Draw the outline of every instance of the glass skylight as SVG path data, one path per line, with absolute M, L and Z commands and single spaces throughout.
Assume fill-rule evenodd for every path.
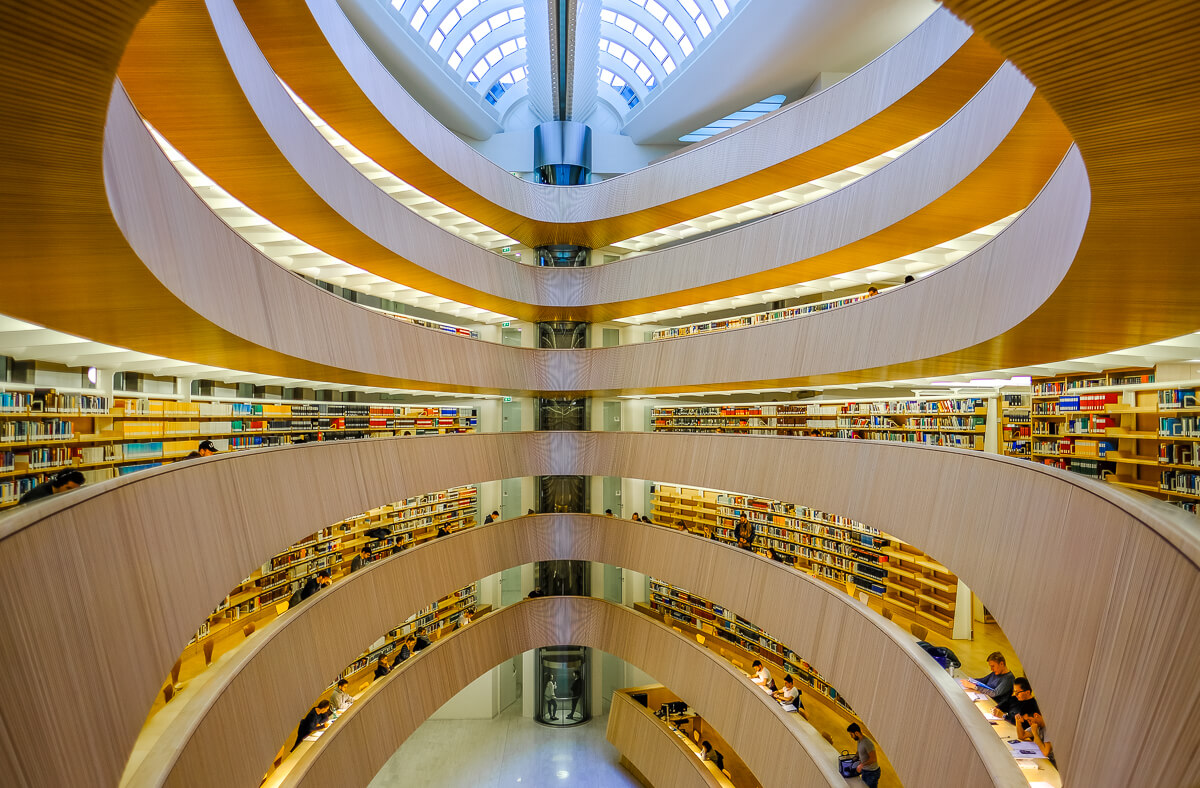
M 698 142 L 774 111 L 780 107 L 785 100 L 785 95 L 777 94 L 766 98 L 729 115 L 679 138 L 680 142 Z
M 740 0 L 601 0 L 598 80 L 618 92 L 621 111 L 635 106 L 677 70 L 703 40 L 710 36 Z M 496 104 L 500 96 L 527 77 L 525 13 L 521 0 L 390 0 L 391 7 L 434 53 L 468 85 L 473 86 L 489 104 Z

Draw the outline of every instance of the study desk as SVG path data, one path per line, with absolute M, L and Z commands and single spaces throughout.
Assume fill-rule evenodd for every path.
M 1035 788 L 1062 788 L 1061 775 L 1049 759 L 1044 757 L 1028 758 L 1019 757 L 1014 753 L 1018 765 L 1031 786 Z M 988 720 L 996 734 L 1007 743 L 1019 741 L 1016 726 L 1006 721 L 1003 717 L 997 718 L 992 713 L 997 704 L 990 698 L 979 693 L 965 690 L 983 716 Z M 1021 742 L 1020 745 L 1029 745 L 1036 750 L 1036 742 Z

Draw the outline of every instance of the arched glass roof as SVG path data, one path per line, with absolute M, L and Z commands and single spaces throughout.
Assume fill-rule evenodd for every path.
M 725 20 L 739 0 L 602 0 L 600 15 L 599 66 L 597 76 L 603 94 L 609 87 L 617 93 L 606 98 L 623 113 L 647 98 L 650 92 L 662 84 Z M 525 11 L 522 0 L 389 0 L 392 7 L 441 60 L 467 84 L 475 88 L 488 103 L 496 104 L 502 96 L 527 77 Z M 535 35 L 548 35 L 548 31 L 537 31 Z
M 782 105 L 786 97 L 780 93 L 763 99 L 742 109 L 679 138 L 680 142 L 698 142 L 774 111 Z

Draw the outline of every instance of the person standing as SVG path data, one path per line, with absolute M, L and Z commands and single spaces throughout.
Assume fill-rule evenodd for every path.
M 576 671 L 570 686 L 571 698 L 571 710 L 567 718 L 570 719 L 576 717 L 576 711 L 582 697 L 584 690 L 584 683 L 579 672 Z
M 557 721 L 557 708 L 556 695 L 557 687 L 555 682 L 553 676 L 548 674 L 544 692 L 544 700 L 546 705 L 546 709 L 550 720 Z
M 881 775 L 875 745 L 863 735 L 860 727 L 857 723 L 853 723 L 846 728 L 851 737 L 857 744 L 857 754 L 859 761 L 857 769 L 861 776 L 864 784 L 871 788 L 877 788 Z
M 735 528 L 735 535 L 737 542 L 737 546 L 742 549 L 749 551 L 753 550 L 754 531 L 752 525 L 745 514 L 741 514 Z

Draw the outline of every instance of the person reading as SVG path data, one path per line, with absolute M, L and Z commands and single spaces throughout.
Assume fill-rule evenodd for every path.
M 757 684 L 765 690 L 771 691 L 775 691 L 776 687 L 769 671 L 760 660 L 754 660 L 752 667 L 753 674 L 751 678 L 753 682 Z
M 19 503 L 24 504 L 76 489 L 85 483 L 85 478 L 82 472 L 75 470 L 67 470 L 57 474 L 50 479 L 37 485 L 20 497 Z
M 801 691 L 795 685 L 794 679 L 790 674 L 786 674 L 784 680 L 784 685 L 783 689 L 775 691 L 772 695 L 781 704 L 785 711 L 794 712 L 804 708 L 801 699 L 800 701 Z
M 982 694 L 993 699 L 999 705 L 1004 703 L 1011 697 L 1014 684 L 1014 675 L 1008 670 L 1003 654 L 997 651 L 990 654 L 987 659 L 991 673 L 977 679 L 965 678 L 962 683 L 965 688 Z
M 305 738 L 316 731 L 324 729 L 327 725 L 332 713 L 330 702 L 326 700 L 322 700 L 314 707 L 308 713 L 301 721 L 298 728 L 297 737 L 292 749 L 294 751 Z

